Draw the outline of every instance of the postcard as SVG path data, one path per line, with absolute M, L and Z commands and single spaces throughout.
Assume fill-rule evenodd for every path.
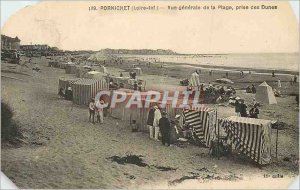
M 101 1 L 1 1 L 1 185 L 1 189 L 213 189 L 283 189 L 299 187 L 299 1 Z

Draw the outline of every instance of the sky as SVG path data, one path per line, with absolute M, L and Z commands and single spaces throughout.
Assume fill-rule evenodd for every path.
M 91 26 L 82 24 L 83 25 L 70 26 L 68 30 L 63 27 L 60 28 L 56 25 L 64 25 L 70 21 L 54 23 L 50 22 L 46 23 L 39 23 L 36 27 L 37 35 L 24 36 L 24 34 L 20 34 L 21 42 L 26 44 L 33 43 L 43 43 L 46 38 L 48 39 L 47 43 L 52 46 L 57 46 L 63 49 L 74 49 L 74 47 L 81 47 L 81 49 L 90 49 L 95 50 L 105 48 L 130 48 L 134 49 L 147 48 L 156 49 L 160 48 L 165 49 L 171 49 L 181 53 L 245 53 L 250 51 L 265 52 L 275 52 L 280 48 L 279 52 L 286 51 L 294 51 L 293 48 L 299 50 L 299 47 L 295 48 L 293 42 L 297 39 L 298 42 L 299 36 L 297 38 L 290 37 L 296 34 L 289 35 L 281 28 L 277 31 L 278 35 L 274 34 L 274 31 L 270 32 L 272 28 L 265 28 L 269 31 L 262 36 L 258 36 L 253 32 L 264 33 L 258 29 L 267 24 L 260 21 L 256 21 L 249 19 L 250 23 L 258 28 L 245 29 L 248 27 L 235 20 L 229 22 L 215 17 L 204 16 L 203 22 L 198 24 L 204 26 L 210 22 L 206 20 L 213 18 L 215 23 L 225 23 L 234 26 L 240 26 L 245 28 L 235 31 L 228 30 L 225 25 L 224 27 L 211 26 L 203 30 L 190 26 L 193 25 L 192 19 L 184 20 L 189 16 L 183 15 L 181 20 L 190 24 L 185 26 L 192 34 L 185 34 L 181 31 L 183 28 L 173 26 L 166 27 L 164 31 L 164 26 L 169 22 L 176 24 L 171 19 L 163 16 L 158 16 L 155 24 L 149 19 L 149 22 L 158 27 L 157 31 L 146 26 L 139 27 L 140 22 L 134 21 L 137 27 L 136 30 L 141 32 L 132 37 L 126 37 L 131 34 L 132 27 L 121 22 L 118 16 L 113 15 L 108 19 L 114 19 L 115 24 L 124 28 L 116 33 L 110 31 L 115 29 L 111 24 L 107 23 L 103 24 L 107 27 L 99 31 Z M 18 28 L 13 23 L 14 19 L 12 15 L 17 15 L 24 10 L 20 11 L 19 10 L 29 5 L 35 5 L 39 1 L 1 1 L 1 28 L 3 33 L 15 35 L 16 30 L 12 27 Z M 289 1 L 297 20 L 299 23 L 299 1 Z M 82 34 L 72 35 L 70 28 L 76 29 L 76 31 L 82 30 L 86 33 L 91 33 L 87 36 L 83 36 Z M 90 18 L 85 20 L 76 18 L 78 22 L 88 22 L 92 20 L 103 23 L 106 22 L 100 19 Z M 91 43 L 91 35 L 102 39 L 95 43 Z M 45 27 L 50 31 L 48 36 L 41 35 L 47 33 Z M 50 20 L 52 19 L 47 15 L 40 13 Z M 262 41 L 265 41 L 259 47 L 255 47 Z M 21 23 L 23 30 L 27 25 Z M 82 41 L 78 39 L 78 35 L 82 36 Z M 175 32 L 169 33 L 165 30 L 171 30 Z M 6 23 L 9 19 L 13 24 Z M 201 42 L 201 45 L 195 43 L 195 41 Z M 147 20 L 149 17 L 140 16 Z M 40 31 L 41 25 L 45 29 Z M 83 27 L 91 29 L 89 30 L 84 30 Z M 155 36 L 164 36 L 163 39 Z M 247 38 L 242 35 L 247 33 Z M 151 35 L 147 33 L 147 31 L 151 31 Z M 228 33 L 226 37 L 222 33 Z M 140 41 L 139 45 L 134 41 Z M 100 36 L 106 35 L 106 37 L 101 38 Z M 106 46 L 101 45 L 104 41 Z M 281 18 L 275 23 L 280 22 Z M 197 36 L 195 33 L 202 34 Z M 85 44 L 86 40 L 90 43 Z M 286 25 L 285 28 L 291 28 Z M 184 40 L 190 38 L 190 41 Z M 135 20 L 131 17 L 127 18 Z M 163 42 L 155 42 L 161 40 Z M 36 25 L 36 22 L 31 24 Z M 231 19 L 233 17 L 226 17 Z M 272 27 L 271 25 L 265 27 Z M 59 32 L 53 30 L 60 30 Z M 122 40 L 121 44 L 118 42 Z M 160 22 L 159 20 L 165 20 Z
M 4 24 L 12 14 L 14 14 L 19 10 L 29 5 L 33 5 L 39 2 L 39 0 L 21 1 L 13 1 L 1 0 L 1 28 Z M 291 5 L 296 16 L 299 22 L 299 0 L 290 0 L 289 2 Z

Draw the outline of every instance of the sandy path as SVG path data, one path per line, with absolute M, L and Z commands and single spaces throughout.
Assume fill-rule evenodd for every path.
M 29 143 L 36 142 L 42 143 L 42 145 L 34 145 L 30 144 L 15 148 L 2 147 L 2 156 L 1 163 L 3 172 L 21 188 L 117 188 L 134 187 L 165 182 L 179 178 L 204 167 L 210 171 L 224 177 L 233 173 L 240 177 L 245 176 L 257 176 L 261 177 L 266 173 L 282 172 L 286 177 L 295 175 L 290 169 L 290 164 L 272 164 L 261 170 L 252 164 L 241 160 L 235 156 L 229 157 L 223 157 L 218 160 L 207 155 L 208 149 L 189 145 L 185 148 L 180 148 L 176 146 L 168 147 L 163 147 L 161 143 L 150 140 L 146 133 L 131 133 L 128 123 L 106 117 L 104 125 L 92 124 L 88 122 L 87 108 L 78 106 L 72 106 L 73 103 L 57 98 L 58 76 L 65 74 L 63 70 L 41 66 L 42 72 L 38 73 L 29 69 L 24 71 L 32 76 L 13 74 L 9 76 L 16 76 L 27 80 L 27 83 L 8 79 L 2 79 L 2 98 L 10 104 L 15 109 L 15 119 L 21 123 L 26 139 Z M 145 162 L 150 165 L 169 166 L 178 169 L 174 171 L 159 171 L 155 168 L 139 167 L 135 165 L 120 165 L 105 158 L 116 155 L 123 156 L 128 152 L 138 155 L 142 155 Z M 136 178 L 131 180 L 126 173 Z

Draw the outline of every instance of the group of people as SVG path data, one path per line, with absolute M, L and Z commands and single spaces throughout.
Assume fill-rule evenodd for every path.
M 73 100 L 73 92 L 71 87 L 67 87 L 65 91 L 63 88 L 60 88 L 58 94 L 60 97 L 67 99 L 65 100 Z
M 246 87 L 246 93 L 254 93 L 255 95 L 256 91 L 256 88 L 253 83 L 251 88 L 249 85 Z
M 104 101 L 102 100 L 97 100 L 95 103 L 95 99 L 91 99 L 91 101 L 89 103 L 89 122 L 95 123 L 95 114 L 96 114 L 96 118 L 97 118 L 96 122 L 101 123 L 99 124 L 103 124 L 104 120 Z
M 200 91 L 199 103 L 219 103 L 228 101 L 230 97 L 236 94 L 236 91 L 233 87 L 229 86 L 228 87 L 220 86 L 219 87 L 214 85 L 209 84 L 207 87 L 203 87 L 205 86 L 202 84 L 198 87 L 198 91 Z M 192 91 L 192 98 L 196 93 L 192 86 L 188 86 L 187 89 L 187 91 Z
M 140 81 L 135 81 L 133 85 L 133 90 L 138 91 L 142 91 L 142 82 Z
M 122 83 L 122 82 L 118 84 L 119 83 L 117 83 L 112 80 L 110 80 L 109 85 L 109 89 L 112 90 L 116 90 L 122 88 L 124 88 L 124 83 Z M 143 85 L 142 81 L 139 81 L 135 80 L 133 85 L 132 88 L 133 90 L 138 91 L 142 91 Z
M 230 97 L 237 93 L 236 92 L 234 88 L 230 86 L 229 86 L 225 88 L 224 86 L 219 87 L 213 86 L 215 85 L 210 85 L 206 88 L 204 90 L 203 83 L 200 87 L 200 95 L 202 98 L 201 103 L 219 103 L 224 102 L 229 100 L 229 96 Z
M 110 80 L 109 85 L 109 89 L 111 90 L 115 90 L 121 88 L 125 87 L 124 86 L 121 82 L 120 84 L 114 82 L 113 80 Z
M 135 73 L 137 72 L 131 71 L 130 70 L 129 75 L 131 79 L 136 79 L 137 74 Z
M 150 138 L 155 140 L 158 141 L 159 141 L 159 136 L 161 136 L 161 140 L 163 145 L 165 145 L 170 146 L 170 145 L 172 142 L 172 138 L 178 138 L 173 135 L 179 131 L 177 129 L 176 127 L 172 121 L 170 121 L 168 117 L 166 112 L 161 109 L 160 107 L 155 105 L 149 111 L 147 122 L 147 126 L 149 127 L 150 134 Z M 171 132 L 175 130 L 175 133 L 173 133 Z
M 250 108 L 249 113 L 248 115 L 247 109 L 247 105 L 246 105 L 244 100 L 237 97 L 235 103 L 235 111 L 237 116 L 243 117 L 258 118 L 259 113 L 260 113 L 258 108 L 259 104 L 256 101 L 254 97 L 252 104 L 251 105 L 251 110 Z

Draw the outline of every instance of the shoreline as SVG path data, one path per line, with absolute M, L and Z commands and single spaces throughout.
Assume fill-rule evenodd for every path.
M 239 73 L 240 71 L 247 72 L 251 71 L 251 74 L 256 75 L 272 75 L 272 70 L 262 69 L 252 69 L 240 67 L 233 67 L 227 66 L 229 67 L 218 66 L 214 66 L 210 67 L 205 65 L 197 66 L 192 65 L 194 64 L 187 64 L 183 65 L 178 65 L 183 67 L 185 66 L 192 67 L 196 69 L 200 69 L 207 70 L 212 69 L 210 70 L 224 71 L 224 72 L 226 71 L 234 73 L 234 72 Z M 293 71 L 288 71 L 281 70 L 274 73 L 277 75 L 290 76 L 299 75 L 299 72 Z
M 207 70 L 211 69 L 212 70 L 225 71 L 238 72 L 243 71 L 243 72 L 247 71 L 247 72 L 251 71 L 252 74 L 264 74 L 268 75 L 269 73 L 271 76 L 273 69 L 255 69 L 244 67 L 236 67 L 228 66 L 210 65 L 199 64 L 185 63 L 166 62 L 157 62 L 153 64 L 167 64 L 172 67 L 174 66 L 178 66 L 185 67 L 183 66 L 193 67 L 196 69 L 202 69 Z M 280 75 L 299 75 L 299 71 L 285 70 L 275 70 L 275 74 Z M 170 65 L 171 64 L 173 65 Z
M 298 64 L 297 65 L 297 69 L 293 68 L 294 69 L 289 69 L 281 68 L 279 69 L 254 67 L 236 66 L 231 65 L 229 66 L 224 63 L 215 63 L 216 65 L 202 63 L 200 62 L 205 62 L 210 63 L 214 61 L 210 60 L 199 60 L 200 63 L 194 63 L 182 61 L 167 60 L 160 60 L 159 56 L 183 56 L 187 56 L 191 59 L 196 58 L 215 58 L 217 59 L 222 58 L 226 58 L 226 59 L 228 63 L 232 62 L 240 62 L 236 60 L 227 60 L 231 58 L 225 56 L 249 56 L 244 59 L 250 58 L 259 59 L 257 60 L 253 60 L 252 64 L 261 61 L 259 57 L 255 57 L 255 55 L 272 55 L 276 56 L 281 55 L 285 55 L 291 56 L 289 55 L 297 56 L 297 62 L 299 62 L 299 58 L 298 53 L 275 53 L 277 54 L 271 53 L 257 53 L 252 56 L 249 54 L 203 54 L 199 55 L 189 54 L 167 55 L 145 55 L 123 54 L 109 54 L 114 55 L 118 57 L 124 58 L 128 60 L 138 59 L 139 61 L 147 63 L 149 61 L 141 60 L 140 59 L 150 58 L 150 61 L 153 64 L 164 64 L 177 66 L 180 65 L 185 65 L 207 69 L 217 69 L 228 70 L 239 71 L 241 70 L 246 71 L 250 71 L 258 73 L 271 73 L 274 69 L 276 73 L 282 74 L 286 74 L 295 75 L 299 74 L 299 69 Z M 273 59 L 278 60 L 275 56 L 270 58 L 264 58 L 263 61 L 267 60 L 266 64 L 271 65 Z M 284 63 L 290 62 L 285 60 L 279 60 L 279 62 L 283 62 L 281 65 Z M 158 59 L 158 62 L 151 61 L 151 59 L 154 60 Z M 293 64 L 295 60 L 291 60 Z M 276 65 L 280 65 L 277 61 Z M 280 56 L 279 59 L 283 59 Z M 295 64 L 291 66 L 295 66 Z M 218 62 L 218 60 L 215 61 Z

